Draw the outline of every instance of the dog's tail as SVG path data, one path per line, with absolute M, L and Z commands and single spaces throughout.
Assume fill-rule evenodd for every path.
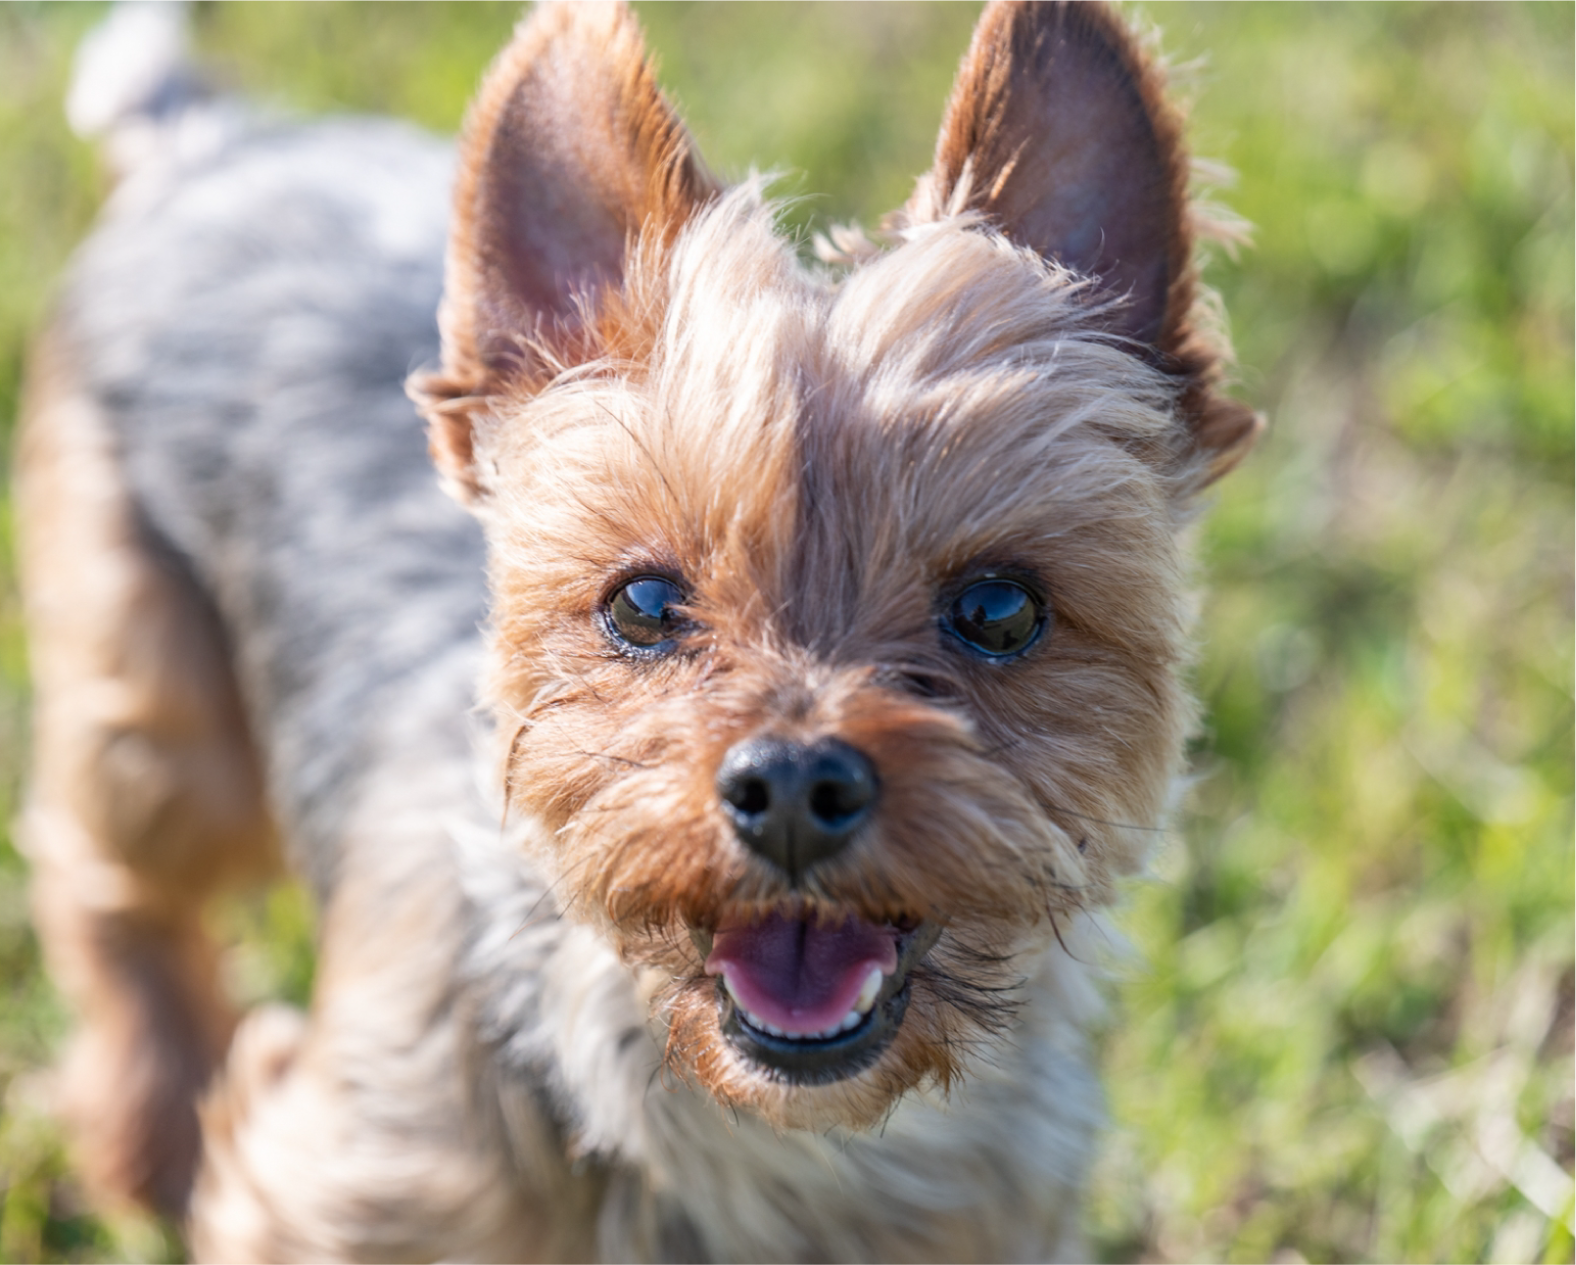
M 65 108 L 69 124 L 80 137 L 100 143 L 113 174 L 121 180 L 152 159 L 190 149 L 197 137 L 189 135 L 194 114 L 209 114 L 216 99 L 191 57 L 188 0 L 120 0 L 78 46 Z

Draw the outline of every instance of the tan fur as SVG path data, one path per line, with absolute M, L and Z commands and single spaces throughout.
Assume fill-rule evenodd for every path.
M 493 685 L 518 805 L 548 825 L 565 891 L 602 916 L 632 953 L 694 982 L 678 994 L 672 1052 L 718 1094 L 794 1125 L 873 1123 L 904 1088 L 957 1075 L 951 1056 L 986 1035 L 968 1009 L 944 1001 L 947 955 L 1016 953 L 1052 934 L 1047 917 L 1110 900 L 1112 877 L 1138 867 L 1144 835 L 1102 823 L 1151 823 L 1161 811 L 1189 709 L 1174 674 L 1185 653 L 1177 500 L 1198 478 L 1193 460 L 1172 446 L 1160 388 L 1132 359 L 1090 334 L 1065 277 L 958 224 L 927 230 L 831 292 L 807 284 L 748 189 L 701 214 L 666 261 L 670 304 L 661 342 L 635 374 L 593 364 L 518 409 L 480 451 L 491 491 L 484 510 L 494 550 L 496 669 Z M 729 905 L 773 897 L 713 809 L 712 776 L 726 747 L 761 728 L 796 736 L 835 733 L 870 753 L 885 777 L 891 808 L 854 860 L 825 867 L 810 897 L 873 919 L 941 915 L 951 920 L 927 1003 L 913 1005 L 893 1057 L 869 1078 L 783 1100 L 772 1084 L 727 1081 L 698 960 L 680 924 L 712 925 Z M 1012 675 L 937 654 L 929 595 L 957 575 L 993 563 L 1033 567 L 1057 595 L 1057 629 L 1046 651 Z M 609 577 L 652 569 L 685 575 L 705 634 L 693 657 L 640 674 L 608 656 L 595 616 Z M 892 688 L 904 673 L 945 679 L 986 723 Z M 805 524 L 797 500 L 809 494 L 822 510 Z M 1047 532 L 1046 495 L 1055 494 L 1055 524 Z M 756 348 L 742 363 L 723 348 Z
M 34 867 L 34 904 L 53 972 L 86 1020 L 64 1073 L 63 1102 L 88 1177 L 104 1193 L 182 1211 L 198 1150 L 194 1103 L 228 1041 L 234 1020 L 217 987 L 214 952 L 199 921 L 203 898 L 223 883 L 262 877 L 277 863 L 272 833 L 262 806 L 260 775 L 218 627 L 200 596 L 171 560 L 153 553 L 129 505 L 102 421 L 75 383 L 69 348 L 46 336 L 35 353 L 23 415 L 16 488 L 22 573 L 35 684 L 33 778 L 20 836 Z

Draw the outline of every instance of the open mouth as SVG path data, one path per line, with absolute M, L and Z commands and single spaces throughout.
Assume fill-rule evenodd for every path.
M 899 1029 L 910 998 L 908 972 L 936 942 L 940 926 L 877 924 L 851 917 L 839 923 L 773 912 L 753 920 L 722 925 L 712 936 L 705 959 L 706 973 L 717 976 L 721 1030 L 739 1052 L 797 1083 L 820 1084 L 851 1076 L 874 1063 Z

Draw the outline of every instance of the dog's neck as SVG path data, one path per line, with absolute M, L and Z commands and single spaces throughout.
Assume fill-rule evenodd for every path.
M 551 1116 L 572 1161 L 606 1181 L 595 1231 L 598 1252 L 609 1259 L 904 1258 L 923 1252 L 958 1258 L 1025 1259 L 1076 1254 L 1076 1227 L 1057 1220 L 1076 1200 L 1046 1200 L 1047 1189 L 1081 1187 L 1099 1120 L 1098 1091 L 1083 1051 L 1084 1033 L 1101 1007 L 1091 960 L 1093 919 L 1064 931 L 1064 941 L 1027 966 L 1019 1022 L 994 1050 L 977 1052 L 966 1083 L 946 1097 L 934 1090 L 910 1093 L 874 1133 L 777 1131 L 747 1113 L 730 1112 L 663 1065 L 663 1031 L 647 1000 L 659 985 L 624 963 L 594 928 L 560 918 L 549 886 L 524 858 L 520 843 L 531 827 L 518 822 L 506 831 L 470 824 L 453 828 L 465 894 L 477 912 L 467 963 L 477 990 L 477 1036 L 499 1062 L 501 1093 L 528 1096 L 540 1114 L 542 1086 L 548 1086 Z

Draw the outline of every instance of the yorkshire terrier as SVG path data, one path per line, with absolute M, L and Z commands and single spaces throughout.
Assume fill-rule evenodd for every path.
M 1220 391 L 1224 349 L 1196 274 L 1189 163 L 1159 65 L 1113 11 L 1092 3 L 994 3 L 985 8 L 945 112 L 932 168 L 877 234 L 840 228 L 812 262 L 785 239 L 760 180 L 722 187 L 653 80 L 635 20 L 617 5 L 544 5 L 525 21 L 482 83 L 457 150 L 387 121 L 271 122 L 199 91 L 167 52 L 162 72 L 78 82 L 78 125 L 108 133 L 123 178 L 70 275 L 32 364 L 17 491 L 37 690 L 36 766 L 23 827 L 51 969 L 83 1017 L 60 1091 L 90 1181 L 185 1218 L 195 1254 L 217 1260 L 1025 1260 L 1077 1256 L 1079 1200 L 1102 1110 L 1085 1037 L 1099 1004 L 1100 918 L 1167 812 L 1188 728 L 1189 568 L 1182 536 L 1202 489 L 1242 458 L 1258 422 Z M 319 906 L 319 964 L 310 1014 L 271 1005 L 237 1019 L 222 994 L 202 907 L 217 889 L 267 873 L 280 855 L 308 879 Z M 131 6 L 110 19 L 123 30 L 167 20 Z

